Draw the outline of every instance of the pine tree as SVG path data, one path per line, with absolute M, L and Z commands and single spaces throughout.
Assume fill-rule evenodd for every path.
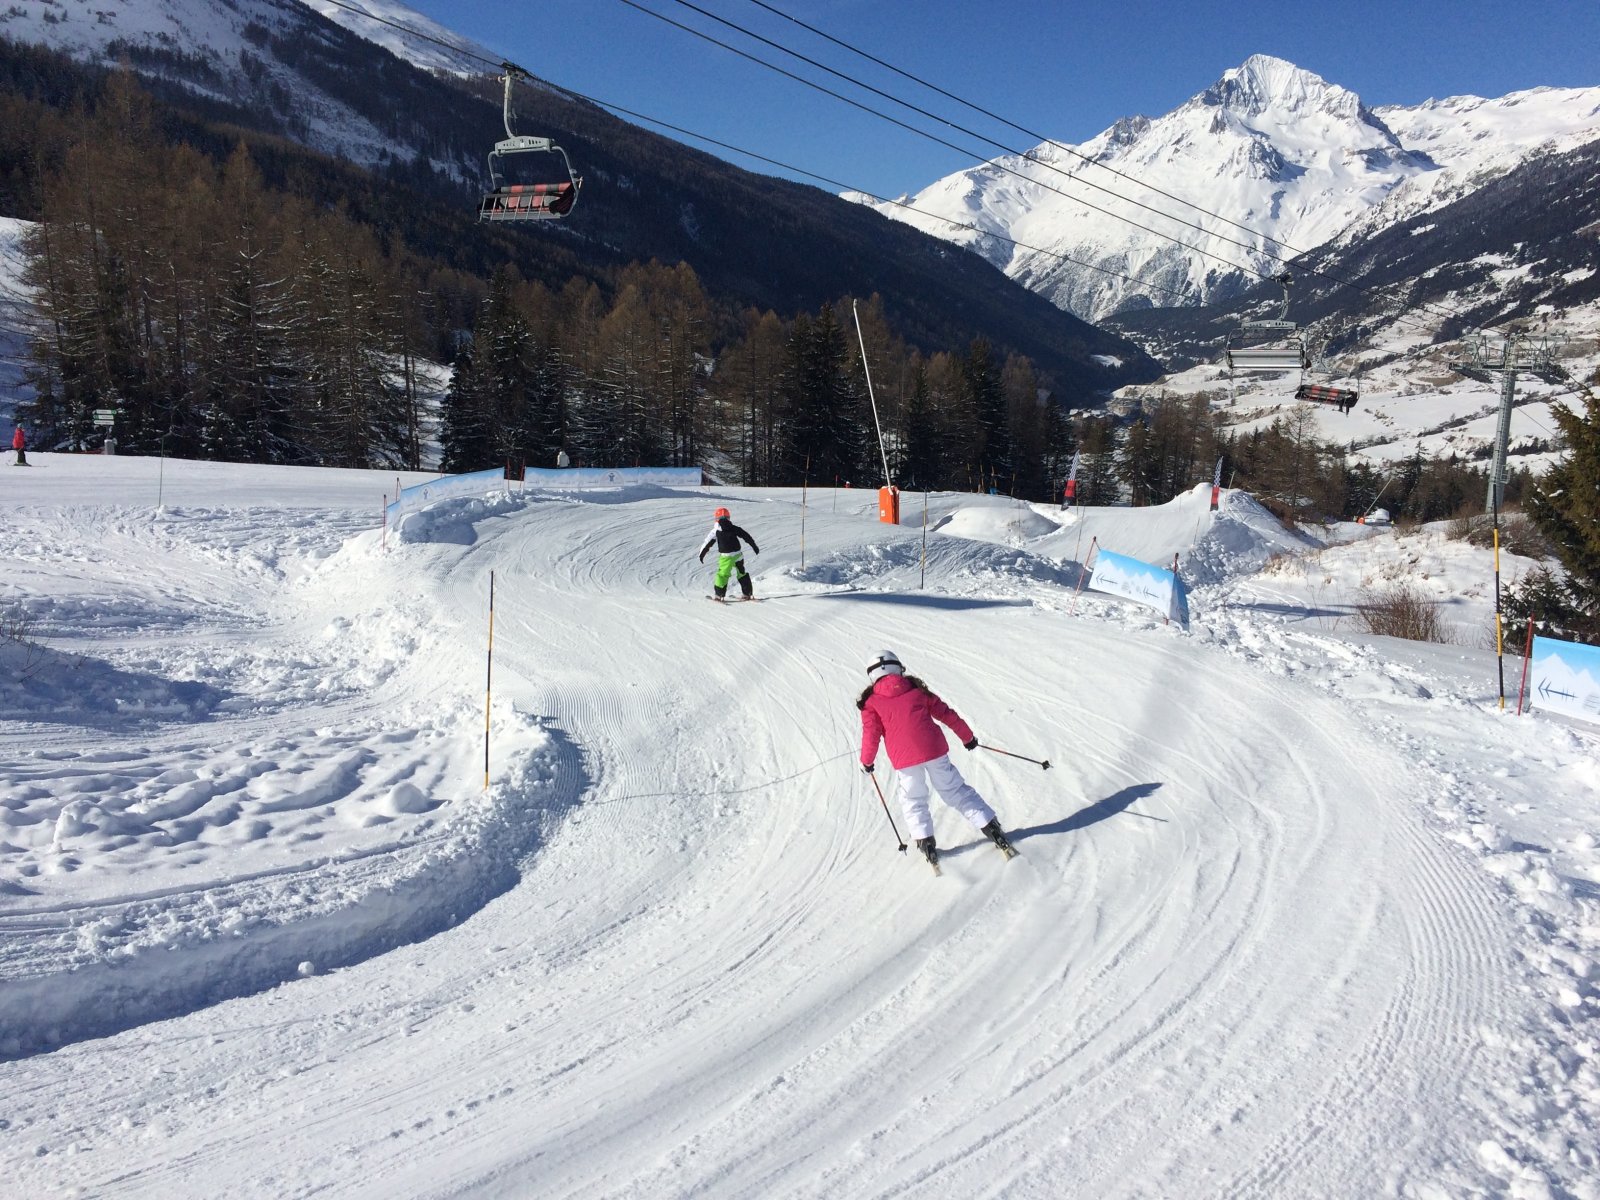
M 897 466 L 897 476 L 904 486 L 925 490 L 943 486 L 944 467 L 926 363 L 919 359 L 914 365 L 910 393 L 904 412 L 902 429 L 899 440 L 902 448 L 901 459 Z
M 867 460 L 865 453 L 866 435 L 863 423 L 864 398 L 854 388 L 847 369 L 843 332 L 830 305 L 824 304 L 817 317 L 800 316 L 792 328 L 784 385 L 785 431 L 780 482 L 797 484 L 809 467 L 810 478 L 850 482 L 863 477 Z
M 1007 418 L 1007 403 L 992 348 L 986 339 L 978 338 L 970 346 L 962 364 L 963 382 L 970 408 L 976 420 L 975 459 L 984 477 L 992 481 L 1004 481 L 1008 487 L 1014 473 L 1011 438 Z
M 475 357 L 475 349 L 468 340 L 458 351 L 442 406 L 440 430 L 441 470 L 448 473 L 461 473 L 485 468 L 495 460 L 489 431 L 490 415 Z
M 1575 611 L 1572 629 L 1581 636 L 1592 639 L 1600 634 L 1600 401 L 1593 388 L 1584 388 L 1582 415 L 1561 403 L 1551 406 L 1551 414 L 1566 442 L 1566 451 L 1533 486 L 1527 498 L 1527 510 L 1539 529 L 1549 538 L 1566 573 Z
M 1092 506 L 1107 506 L 1116 504 L 1120 497 L 1116 472 L 1116 451 L 1113 422 L 1107 419 L 1091 419 L 1083 421 L 1080 443 L 1081 450 L 1078 497 L 1080 503 Z

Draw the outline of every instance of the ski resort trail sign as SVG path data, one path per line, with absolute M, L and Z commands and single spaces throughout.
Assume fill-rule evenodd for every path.
M 1531 703 L 1543 710 L 1592 722 L 1600 722 L 1600 647 L 1536 636 L 1533 640 L 1532 662 Z
M 1154 566 L 1133 558 L 1100 549 L 1097 554 L 1088 587 L 1119 596 L 1154 609 L 1186 630 L 1189 622 L 1186 589 L 1175 571 Z

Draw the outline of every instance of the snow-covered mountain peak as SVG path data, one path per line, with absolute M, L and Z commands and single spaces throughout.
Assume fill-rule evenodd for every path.
M 1222 107 L 1246 117 L 1275 113 L 1284 116 L 1309 113 L 1319 113 L 1351 120 L 1360 120 L 1365 108 L 1356 94 L 1326 81 L 1314 73 L 1271 55 L 1251 55 L 1241 66 L 1225 71 L 1220 80 L 1190 102 L 1196 105 Z
M 492 70 L 498 58 L 488 49 L 451 31 L 412 9 L 389 0 L 299 0 L 302 4 L 354 33 L 387 49 L 396 56 L 424 69 L 440 71 L 460 76 L 481 75 Z
M 1054 141 L 935 181 L 900 205 L 878 205 L 880 211 L 982 253 L 1011 277 L 1091 322 L 1126 308 L 1225 302 L 1257 280 L 1281 270 L 1285 259 L 1358 229 L 1365 232 L 1448 201 L 1511 170 L 1533 153 L 1571 148 L 1600 135 L 1600 89 L 1535 88 L 1492 101 L 1463 96 L 1410 108 L 1370 108 L 1353 92 L 1281 58 L 1257 53 L 1223 74 L 1216 83 L 1164 115 L 1125 117 L 1083 144 Z

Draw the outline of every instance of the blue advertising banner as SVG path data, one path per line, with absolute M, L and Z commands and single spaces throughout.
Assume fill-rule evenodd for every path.
M 701 486 L 702 474 L 700 467 L 660 468 L 585 468 L 527 469 L 520 487 L 560 489 L 641 485 L 696 487 Z M 393 526 L 401 516 L 441 500 L 488 495 L 511 489 L 502 467 L 443 477 L 403 489 L 386 508 L 386 522 Z
M 614 487 L 642 484 L 699 487 L 703 476 L 699 467 L 613 468 L 590 468 L 571 467 L 546 469 L 527 468 L 524 475 L 524 485 L 528 487 L 553 488 Z
M 502 467 L 477 472 L 443 477 L 403 489 L 386 508 L 386 522 L 393 526 L 400 516 L 408 512 L 416 511 L 440 500 L 472 496 L 485 496 L 497 491 L 504 491 L 507 486 Z
M 1173 571 L 1148 564 L 1130 557 L 1099 549 L 1088 587 L 1093 589 L 1117 595 L 1154 609 L 1187 629 L 1189 620 L 1186 591 L 1181 580 Z
M 1534 637 L 1531 664 L 1530 702 L 1545 710 L 1593 722 L 1600 721 L 1600 647 L 1545 637 Z

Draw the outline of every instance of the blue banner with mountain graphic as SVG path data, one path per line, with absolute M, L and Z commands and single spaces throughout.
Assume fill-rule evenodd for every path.
M 1098 550 L 1089 584 L 1090 588 L 1123 597 L 1156 610 L 1169 620 L 1178 622 L 1187 631 L 1189 620 L 1186 590 L 1180 577 L 1172 570 L 1154 566 L 1133 558 L 1102 549 Z

